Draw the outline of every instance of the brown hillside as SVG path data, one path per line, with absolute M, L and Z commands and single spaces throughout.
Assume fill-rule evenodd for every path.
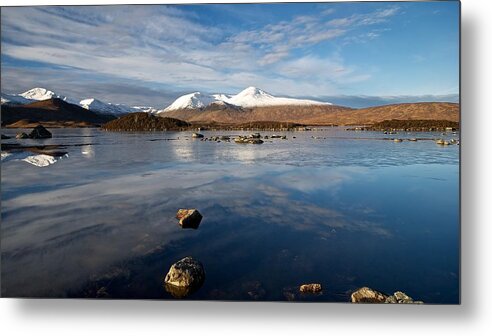
M 1 105 L 1 114 L 2 126 L 12 127 L 13 124 L 23 121 L 21 124 L 28 123 L 37 123 L 64 124 L 68 122 L 73 122 L 94 125 L 99 125 L 116 118 L 113 116 L 99 114 L 88 110 L 74 104 L 69 103 L 57 98 L 53 98 L 24 105 Z
M 256 121 L 271 121 L 288 122 L 312 125 L 325 125 L 334 124 L 341 125 L 370 124 L 385 120 L 398 119 L 407 120 L 411 119 L 424 120 L 430 119 L 439 120 L 459 121 L 459 104 L 451 103 L 407 103 L 389 105 L 360 109 L 353 109 L 346 107 L 331 105 L 307 106 L 288 106 L 258 107 L 250 109 L 242 109 L 222 108 L 218 109 L 210 108 L 199 110 L 178 110 L 161 113 L 160 116 L 173 117 L 193 123 L 212 123 L 235 124 Z

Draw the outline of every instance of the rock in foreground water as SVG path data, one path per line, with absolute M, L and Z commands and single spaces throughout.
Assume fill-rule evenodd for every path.
M 198 289 L 203 283 L 205 279 L 205 274 L 204 269 L 201 263 L 191 257 L 185 257 L 172 265 L 164 280 L 166 290 L 175 297 L 179 298 L 187 296 Z
M 392 295 L 387 295 L 380 292 L 367 287 L 362 287 L 351 294 L 351 302 L 356 303 L 389 303 L 406 304 L 404 303 L 422 304 L 424 301 L 415 301 L 409 296 L 403 292 L 399 291 L 396 292 Z
M 299 287 L 300 292 L 309 293 L 316 293 L 321 292 L 322 288 L 321 284 L 315 283 L 311 283 L 313 284 L 304 284 Z
M 29 138 L 29 135 L 23 132 L 16 134 L 16 139 L 25 139 Z
M 356 303 L 384 303 L 386 300 L 388 296 L 382 293 L 367 287 L 362 287 L 351 294 L 351 302 Z
M 39 139 L 52 138 L 52 134 L 43 126 L 42 125 L 38 125 L 33 129 L 29 135 L 29 138 L 34 139 Z
M 182 228 L 189 228 L 196 229 L 198 228 L 203 217 L 199 212 L 197 209 L 179 209 L 176 215 L 176 217 L 179 221 L 179 223 Z

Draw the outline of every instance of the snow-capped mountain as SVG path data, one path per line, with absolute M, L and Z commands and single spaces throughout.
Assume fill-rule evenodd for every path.
M 204 95 L 199 92 L 189 93 L 178 98 L 169 106 L 162 111 L 167 111 L 183 109 L 197 109 L 202 108 L 217 100 L 214 96 L 208 95 Z
M 27 99 L 19 95 L 13 94 L 6 94 L 2 93 L 1 96 L 1 104 L 5 104 L 22 105 L 27 104 L 32 102 L 32 100 Z
M 56 94 L 52 91 L 48 90 L 44 88 L 34 88 L 20 94 L 20 96 L 32 101 L 38 101 L 45 100 L 53 98 L 60 98 L 64 100 L 65 100 L 66 97 L 62 97 Z
M 160 112 L 164 112 L 182 109 L 201 109 L 213 103 L 223 102 L 229 104 L 241 107 L 251 108 L 252 107 L 274 106 L 291 105 L 300 105 L 304 106 L 313 105 L 331 105 L 331 103 L 312 100 L 297 99 L 282 97 L 276 97 L 256 87 L 249 87 L 235 95 L 220 94 L 206 95 L 196 92 L 181 96 L 177 99 L 169 106 Z
M 122 104 L 113 104 L 104 102 L 95 98 L 90 98 L 84 99 L 79 102 L 73 99 L 62 96 L 44 88 L 33 88 L 23 93 L 17 94 L 1 94 L 1 104 L 20 105 L 28 104 L 37 101 L 47 100 L 53 98 L 58 98 L 72 104 L 78 105 L 88 110 L 102 114 L 109 114 L 118 116 L 124 114 L 132 112 L 141 112 L 156 113 L 158 110 L 152 107 L 147 107 L 136 106 L 132 107 Z
M 36 101 L 40 101 L 49 99 L 54 98 L 58 98 L 68 102 L 70 102 L 67 97 L 61 96 L 52 91 L 48 90 L 44 88 L 34 88 L 19 94 L 6 94 L 2 93 L 1 98 L 1 104 L 28 104 Z
M 79 102 L 79 105 L 84 108 L 92 111 L 104 114 L 108 114 L 119 115 L 128 113 L 133 112 L 139 112 L 142 110 L 127 106 L 123 104 L 115 104 L 103 102 L 95 98 L 87 98 L 89 99 L 84 99 Z
M 99 100 L 95 98 L 89 98 L 80 101 L 79 105 L 84 108 L 92 111 L 104 114 L 111 114 L 119 116 L 120 115 L 133 112 L 140 112 L 155 113 L 158 111 L 155 108 L 146 106 L 135 106 L 131 107 L 123 104 L 119 104 L 107 103 Z

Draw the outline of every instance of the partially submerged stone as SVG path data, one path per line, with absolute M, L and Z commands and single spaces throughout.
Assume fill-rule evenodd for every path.
M 194 138 L 203 138 L 204 136 L 203 134 L 197 133 L 193 133 L 192 136 Z
M 167 274 L 164 280 L 166 290 L 175 297 L 179 298 L 187 296 L 202 286 L 205 279 L 205 274 L 203 266 L 200 262 L 190 257 L 185 257 L 172 265 Z
M 415 301 L 409 296 L 403 292 L 399 291 L 396 292 L 392 295 L 387 295 L 380 292 L 367 287 L 362 287 L 351 294 L 351 302 L 356 303 L 379 303 L 402 304 L 422 304 L 422 301 Z
M 43 126 L 42 125 L 38 125 L 33 129 L 29 135 L 29 138 L 34 139 L 39 139 L 52 138 L 52 134 Z
M 414 301 L 412 297 L 408 296 L 405 292 L 398 291 L 393 294 L 393 295 L 388 297 L 385 302 L 386 303 L 408 304 L 421 304 L 424 302 L 422 301 Z
M 300 286 L 299 291 L 305 293 L 318 293 L 322 291 L 322 287 L 321 284 L 316 283 L 313 283 L 309 284 L 304 284 Z
M 255 138 L 251 138 L 253 139 L 249 139 L 248 142 L 248 143 L 253 144 L 262 144 L 263 142 L 263 140 Z
M 189 228 L 196 229 L 198 228 L 203 217 L 199 212 L 197 209 L 179 209 L 176 215 L 176 217 L 179 221 L 179 223 L 182 228 Z
M 25 139 L 29 138 L 29 135 L 23 132 L 16 134 L 16 139 Z
M 378 291 L 372 289 L 368 287 L 362 287 L 357 290 L 351 294 L 351 302 L 356 303 L 384 303 L 386 300 L 388 296 Z

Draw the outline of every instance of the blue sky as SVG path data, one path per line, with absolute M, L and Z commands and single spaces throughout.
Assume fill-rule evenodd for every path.
M 154 6 L 89 6 L 1 8 L 2 93 L 18 93 L 40 85 L 61 94 L 80 99 L 94 96 L 105 101 L 138 105 L 166 106 L 178 95 L 192 91 L 235 93 L 248 86 L 256 86 L 275 95 L 321 99 L 347 105 L 360 106 L 389 102 L 433 100 L 457 101 L 459 89 L 459 3 L 452 1 L 410 2 L 262 4 Z

